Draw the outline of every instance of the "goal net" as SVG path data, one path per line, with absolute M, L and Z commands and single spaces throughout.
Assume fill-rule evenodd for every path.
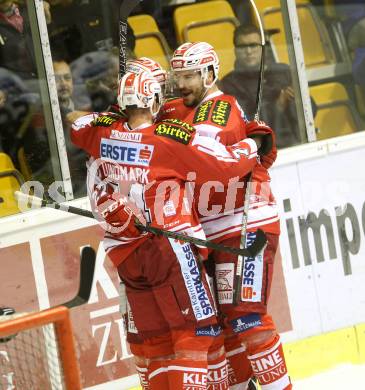
M 68 309 L 63 306 L 29 314 L 16 314 L 9 316 L 0 316 L 0 390 L 77 390 L 81 389 L 80 379 Z

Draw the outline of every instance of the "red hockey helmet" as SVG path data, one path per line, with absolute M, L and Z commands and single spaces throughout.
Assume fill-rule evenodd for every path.
M 219 66 L 219 58 L 213 47 L 209 43 L 203 42 L 192 43 L 188 42 L 183 44 L 176 49 L 170 62 L 171 67 L 174 72 L 190 70 L 200 70 L 204 82 L 204 86 L 208 88 L 214 85 L 218 78 Z M 214 71 L 214 79 L 211 84 L 207 85 L 208 70 L 211 65 Z
M 134 108 L 150 108 L 151 112 L 153 116 L 157 115 L 162 103 L 162 98 L 161 87 L 157 80 L 152 76 L 150 72 L 142 71 L 138 74 L 131 72 L 126 73 L 119 82 L 118 95 L 118 104 L 121 110 L 124 110 L 129 107 Z M 153 112 L 153 106 L 156 101 L 157 105 L 157 109 Z

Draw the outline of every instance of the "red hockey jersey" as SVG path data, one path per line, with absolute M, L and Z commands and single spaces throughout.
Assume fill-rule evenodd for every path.
M 246 137 L 254 130 L 266 125 L 262 123 L 249 122 L 237 101 L 233 96 L 223 94 L 220 90 L 207 96 L 198 107 L 186 107 L 181 99 L 174 99 L 165 103 L 160 115 L 161 119 L 178 118 L 185 121 L 194 126 L 199 134 L 217 139 L 225 145 L 231 145 Z M 210 192 L 210 210 L 203 210 L 198 207 L 200 211 L 200 221 L 208 239 L 219 241 L 240 234 L 243 216 L 244 191 L 242 187 L 238 189 L 236 194 L 230 193 L 227 188 L 223 189 L 217 186 Z M 270 188 L 270 177 L 265 167 L 258 165 L 253 172 L 249 212 L 248 217 L 248 231 L 255 230 L 259 227 L 266 232 L 280 234 L 280 225 L 276 202 Z M 201 189 L 195 189 L 195 197 L 199 196 Z M 237 197 L 234 203 L 232 196 Z M 275 154 L 273 161 L 277 158 Z
M 251 171 L 257 165 L 257 144 L 251 139 L 244 140 L 237 145 L 226 147 L 212 138 L 197 135 L 194 127 L 179 120 L 167 120 L 153 125 L 145 124 L 131 130 L 125 119 L 110 113 L 102 114 L 90 114 L 78 119 L 73 125 L 71 131 L 71 138 L 75 145 L 85 150 L 92 158 L 89 163 L 88 187 L 91 192 L 99 196 L 111 190 L 131 197 L 151 225 L 175 231 L 185 231 L 190 235 L 205 239 L 205 235 L 199 222 L 194 205 L 190 198 L 189 187 L 186 182 L 192 179 L 200 186 L 211 180 L 220 181 L 222 186 L 226 186 L 230 179 L 241 177 Z M 107 254 L 118 247 L 118 258 L 111 257 L 116 266 L 149 236 L 145 235 L 137 239 L 117 238 L 106 232 L 104 243 Z

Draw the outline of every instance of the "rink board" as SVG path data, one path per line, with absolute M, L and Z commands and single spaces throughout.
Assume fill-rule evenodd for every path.
M 322 155 L 296 162 L 287 162 L 279 157 L 278 165 L 272 170 L 272 185 L 282 217 L 281 226 L 280 253 L 277 254 L 270 308 L 284 342 L 291 374 L 295 378 L 304 377 L 343 361 L 365 362 L 365 291 L 363 284 L 365 277 L 365 171 L 358 163 L 363 160 L 364 147 L 338 151 L 325 145 Z M 66 301 L 74 295 L 77 289 L 80 246 L 91 245 L 97 250 L 97 269 L 92 296 L 88 304 L 71 311 L 84 388 L 91 389 L 128 388 L 138 384 L 133 364 L 125 339 L 124 329 L 118 307 L 118 283 L 117 276 L 100 243 L 102 231 L 94 221 L 54 210 L 38 210 L 0 220 L 0 305 L 14 306 L 18 311 L 43 309 Z

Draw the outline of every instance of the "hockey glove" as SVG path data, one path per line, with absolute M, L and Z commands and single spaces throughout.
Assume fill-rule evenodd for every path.
M 248 137 L 262 137 L 261 144 L 258 153 L 260 156 L 261 165 L 265 167 L 266 169 L 270 168 L 276 159 L 277 155 L 277 150 L 276 146 L 275 133 L 265 122 L 261 121 L 252 121 L 247 124 L 246 131 Z
M 111 195 L 104 195 L 98 200 L 97 205 L 99 213 L 108 225 L 108 232 L 117 237 L 135 238 L 139 237 L 142 233 L 135 225 L 135 219 L 145 225 L 146 221 L 142 213 L 133 202 L 129 201 L 124 197 L 120 197 L 116 199 Z

